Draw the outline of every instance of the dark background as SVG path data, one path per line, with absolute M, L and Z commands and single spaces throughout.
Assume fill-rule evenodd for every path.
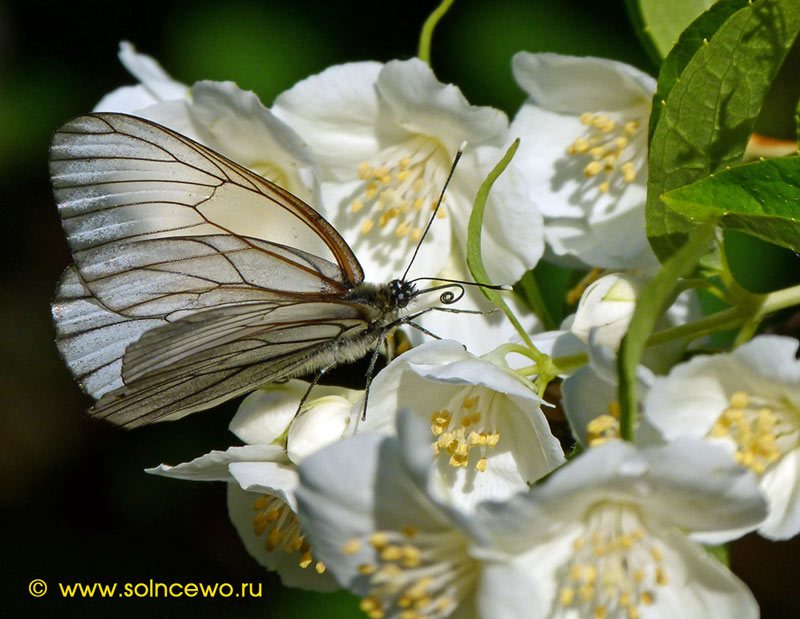
M 106 92 L 133 81 L 116 59 L 119 40 L 126 39 L 157 59 L 173 77 L 188 84 L 201 79 L 231 80 L 258 93 L 265 105 L 299 79 L 337 63 L 368 59 L 384 61 L 415 56 L 419 29 L 435 2 L 378 3 L 361 1 L 297 2 L 193 0 L 172 2 L 141 0 L 134 2 L 0 2 L 0 194 L 3 278 L 0 299 L 0 506 L 4 519 L 1 612 L 12 617 L 157 616 L 184 617 L 356 617 L 358 603 L 348 595 L 321 596 L 284 588 L 247 555 L 228 520 L 224 485 L 183 482 L 148 476 L 141 470 L 165 461 L 174 464 L 234 442 L 226 427 L 237 403 L 174 423 L 125 432 L 88 419 L 83 412 L 89 404 L 57 356 L 48 308 L 59 275 L 70 261 L 47 178 L 47 148 L 52 131 L 69 118 L 89 111 Z M 621 2 L 458 0 L 435 33 L 431 63 L 441 81 L 458 83 L 472 103 L 501 107 L 511 116 L 524 98 L 510 76 L 510 56 L 521 49 L 610 57 L 653 71 L 631 30 Z M 796 565 L 797 542 L 770 544 L 752 535 L 732 546 L 733 567 L 758 596 L 765 617 L 780 617 L 800 613 L 792 585 L 799 572 Z M 64 600 L 57 592 L 56 582 L 145 582 L 264 583 L 262 599 Z M 45 579 L 51 588 L 45 598 L 32 599 L 26 589 L 33 578 Z

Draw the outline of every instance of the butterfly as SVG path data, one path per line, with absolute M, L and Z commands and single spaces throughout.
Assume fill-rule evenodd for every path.
M 178 418 L 208 408 L 272 382 L 324 370 L 339 363 L 356 360 L 372 349 L 376 352 L 392 329 L 420 314 L 401 314 L 422 291 L 403 277 L 384 284 L 365 283 L 363 269 L 347 243 L 317 211 L 290 192 L 187 137 L 145 119 L 118 113 L 95 113 L 72 119 L 56 131 L 50 149 L 50 171 L 54 193 L 74 262 L 62 275 L 52 307 L 57 345 L 64 360 L 85 391 L 97 400 L 89 414 L 127 428 Z M 451 303 L 455 295 L 442 294 L 441 301 Z

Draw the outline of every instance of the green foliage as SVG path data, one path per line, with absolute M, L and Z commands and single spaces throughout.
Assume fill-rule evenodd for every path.
M 671 190 L 694 182 L 740 161 L 767 91 L 784 57 L 800 29 L 800 5 L 794 0 L 757 0 L 732 14 L 716 31 L 710 39 L 706 39 L 683 68 L 663 101 L 654 103 L 663 107 L 653 129 L 650 143 L 648 193 L 646 212 L 648 238 L 659 259 L 665 260 L 684 244 L 693 225 L 688 219 L 664 207 L 660 196 Z M 683 62 L 669 59 L 674 71 Z M 686 56 L 688 49 L 681 47 L 673 52 Z M 674 75 L 668 72 L 663 80 L 673 79 Z
M 629 0 L 627 4 L 632 20 L 636 26 L 637 33 L 647 50 L 659 60 L 667 56 L 681 33 L 699 14 L 706 10 L 713 4 L 715 0 L 674 0 L 667 2 L 660 0 Z
M 737 283 L 749 292 L 764 294 L 800 283 L 800 254 L 733 229 L 726 229 L 723 234 L 726 262 L 730 271 Z
M 648 130 L 648 138 L 652 139 L 654 129 L 660 117 L 662 109 L 660 102 L 667 100 L 668 95 L 686 66 L 704 43 L 713 36 L 730 16 L 748 5 L 749 0 L 720 0 L 711 10 L 699 16 L 681 35 L 662 64 L 659 71 L 658 84 Z
M 695 222 L 717 220 L 722 227 L 747 232 L 759 238 L 796 251 L 800 250 L 800 157 L 788 157 L 777 159 L 765 160 L 733 167 L 686 186 L 675 189 L 663 195 L 662 199 L 671 209 Z

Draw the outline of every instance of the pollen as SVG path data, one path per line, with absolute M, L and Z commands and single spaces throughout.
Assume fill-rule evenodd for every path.
M 710 438 L 718 439 L 733 443 L 735 450 L 734 458 L 741 466 L 749 468 L 759 475 L 765 473 L 768 468 L 790 450 L 798 445 L 798 429 L 795 421 L 797 414 L 786 409 L 787 405 L 779 401 L 773 401 L 742 391 L 736 391 L 729 396 L 729 405 L 718 417 L 708 434 Z
M 566 150 L 569 157 L 591 159 L 583 164 L 583 173 L 588 182 L 597 179 L 593 185 L 601 195 L 621 188 L 633 182 L 637 179 L 637 166 L 635 161 L 643 159 L 642 154 L 646 146 L 643 133 L 640 129 L 642 124 L 639 118 L 632 119 L 610 114 L 586 112 L 579 117 L 580 123 L 585 126 L 583 134 L 576 137 Z
M 595 447 L 606 443 L 613 440 L 620 440 L 619 414 L 617 410 L 617 415 L 611 414 L 601 415 L 590 421 L 587 425 L 587 431 L 586 444 L 590 447 Z M 618 403 L 614 403 L 616 407 L 618 410 Z M 613 405 L 609 405 L 610 410 Z
M 399 239 L 405 236 L 409 233 L 411 229 L 411 225 L 406 221 L 402 221 L 395 229 L 395 234 Z
M 352 539 L 346 543 L 342 549 L 342 553 L 346 555 L 351 555 L 355 554 L 360 551 L 361 547 L 361 542 L 357 539 Z
M 268 552 L 280 551 L 289 554 L 297 554 L 297 565 L 304 568 L 314 564 L 316 570 L 325 569 L 320 563 L 314 563 L 310 545 L 306 540 L 297 516 L 285 502 L 277 497 L 265 494 L 256 499 L 252 505 L 256 513 L 253 519 L 253 534 L 259 538 L 263 538 L 263 547 Z
M 360 603 L 361 610 L 371 617 L 394 617 L 402 619 L 436 619 L 450 615 L 464 597 L 472 590 L 479 571 L 476 564 L 467 551 L 465 538 L 453 531 L 422 534 L 416 526 L 406 525 L 396 530 L 386 530 L 374 532 L 367 539 L 373 547 L 373 541 L 378 541 L 381 550 L 373 553 L 373 559 L 358 565 L 357 571 L 367 581 L 367 591 Z M 360 548 L 368 548 L 366 544 L 360 544 Z
M 364 219 L 360 226 L 360 234 L 365 235 L 378 235 L 388 243 L 418 242 L 427 223 L 426 207 L 430 204 L 437 205 L 438 192 L 445 181 L 450 164 L 450 156 L 440 143 L 428 137 L 419 135 L 382 151 L 373 158 L 358 165 L 356 172 L 358 179 L 364 182 L 361 195 L 356 195 L 350 204 L 350 212 L 354 215 L 363 214 Z M 407 218 L 395 226 L 389 226 L 390 221 L 402 214 Z M 439 217 L 446 216 L 440 208 Z
M 454 468 L 473 468 L 479 472 L 485 472 L 489 465 L 488 456 L 500 441 L 500 432 L 494 425 L 498 416 L 494 409 L 495 392 L 480 387 L 468 386 L 453 395 L 446 405 L 432 413 L 430 419 L 433 437 L 432 448 L 435 456 L 447 456 L 449 465 Z
M 653 605 L 659 589 L 669 583 L 667 566 L 661 556 L 660 543 L 643 528 L 636 507 L 604 501 L 591 509 L 584 518 L 584 530 L 572 542 L 573 554 L 557 573 L 559 581 L 557 603 L 564 609 L 570 609 L 576 616 L 633 618 L 641 616 L 642 607 Z

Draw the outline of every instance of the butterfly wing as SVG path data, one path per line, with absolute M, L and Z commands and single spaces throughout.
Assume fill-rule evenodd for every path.
M 341 272 L 338 279 L 351 286 L 363 281 L 363 272 L 356 258 L 344 240 L 320 214 L 291 193 L 190 139 L 152 122 L 122 114 L 103 113 L 81 116 L 65 124 L 55 133 L 50 150 L 50 173 L 62 221 L 79 272 L 100 261 L 116 243 L 162 237 L 220 234 L 255 238 L 296 248 L 338 265 Z
M 96 398 L 122 385 L 122 359 L 127 347 L 152 328 L 169 324 L 195 312 L 233 304 L 254 302 L 291 303 L 320 296 L 334 296 L 340 292 L 341 284 L 331 285 L 338 270 L 336 265 L 301 251 L 257 240 L 221 235 L 163 238 L 116 244 L 105 260 L 85 268 L 83 276 L 74 265 L 64 273 L 53 306 L 58 346 L 67 364 L 89 394 Z
M 144 423 L 158 418 L 183 416 L 307 366 L 308 371 L 320 364 L 306 360 L 330 338 L 365 329 L 370 312 L 368 306 L 335 302 L 364 279 L 362 269 L 344 240 L 317 212 L 290 193 L 187 138 L 148 121 L 119 114 L 95 114 L 74 119 L 56 132 L 51 149 L 51 168 L 54 190 L 76 264 L 64 273 L 53 307 L 58 345 L 66 361 L 87 392 L 100 400 L 94 411 L 118 423 Z M 225 330 L 225 340 L 210 338 L 202 344 L 185 329 Z M 237 317 L 235 308 L 244 303 L 253 322 Z M 145 353 L 156 340 L 161 354 Z M 286 312 L 299 312 L 293 324 Z
M 149 330 L 126 349 L 122 363 L 123 386 L 105 394 L 90 411 L 92 415 L 129 428 L 164 419 L 175 419 L 252 390 L 260 385 L 309 372 L 331 364 L 360 357 L 375 338 L 370 322 L 376 311 L 368 306 L 334 299 L 258 302 L 226 306 L 190 315 L 173 323 Z

